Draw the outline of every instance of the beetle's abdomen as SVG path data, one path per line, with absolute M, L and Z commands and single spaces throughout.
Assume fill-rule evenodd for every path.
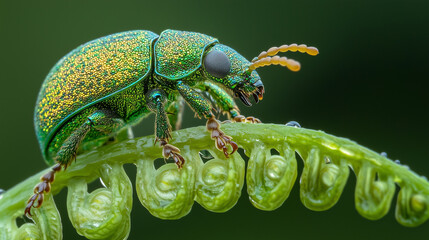
M 151 42 L 159 36 L 149 31 L 129 31 L 110 35 L 97 39 L 80 46 L 61 59 L 51 70 L 45 80 L 39 93 L 35 111 L 35 127 L 40 146 L 44 155 L 48 143 L 60 126 L 80 111 L 117 93 L 132 86 L 147 76 L 151 68 Z

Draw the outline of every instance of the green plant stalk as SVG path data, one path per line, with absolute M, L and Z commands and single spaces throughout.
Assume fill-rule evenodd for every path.
M 222 129 L 235 140 L 250 158 L 247 176 L 249 198 L 255 207 L 265 210 L 273 210 L 279 207 L 287 197 L 296 177 L 296 168 L 295 151 L 304 159 L 304 169 L 301 178 L 301 199 L 305 206 L 313 210 L 326 210 L 336 203 L 347 179 L 350 166 L 358 177 L 356 192 L 356 207 L 363 216 L 370 219 L 377 219 L 385 215 L 389 209 L 395 183 L 401 187 L 396 210 L 396 219 L 405 226 L 418 226 L 429 218 L 429 182 L 404 166 L 396 163 L 379 154 L 346 139 L 333 136 L 320 131 L 270 124 L 231 123 L 222 125 Z M 150 171 L 157 172 L 153 167 L 153 161 L 161 156 L 161 149 L 154 144 L 153 135 L 129 140 L 101 147 L 81 155 L 77 159 L 68 169 L 57 174 L 51 191 L 54 195 L 66 186 L 74 186 L 75 182 L 86 184 L 100 177 L 110 186 L 117 185 L 124 191 L 131 191 L 129 181 L 121 166 L 126 163 L 133 163 L 138 165 L 137 191 L 144 206 L 154 215 L 166 219 L 175 219 L 185 216 L 190 210 L 194 199 L 207 209 L 217 212 L 225 212 L 233 206 L 240 195 L 244 177 L 244 163 L 237 152 L 229 161 L 228 165 L 221 153 L 214 148 L 214 144 L 203 126 L 173 132 L 171 143 L 180 148 L 186 159 L 186 168 L 179 172 L 168 163 L 157 171 L 166 171 L 159 181 L 156 174 L 151 175 Z M 33 189 L 47 169 L 25 180 L 0 196 L 0 227 L 7 229 L 0 235 L 0 239 L 12 231 L 15 226 L 10 222 L 23 214 L 27 199 L 32 195 Z M 226 164 L 204 171 L 205 165 L 198 156 L 198 152 L 206 148 L 215 158 L 211 165 L 224 163 Z M 157 199 L 160 195 L 168 193 L 172 187 L 180 187 L 175 201 Z M 126 179 L 120 183 L 110 180 L 108 174 L 103 174 L 100 169 L 117 173 L 118 179 Z M 153 183 L 162 190 L 155 190 L 146 183 L 145 176 L 153 179 Z M 191 198 L 182 197 L 180 190 L 184 194 L 189 190 L 196 196 Z M 161 180 L 164 175 L 178 178 L 172 182 Z M 216 178 L 216 173 L 223 169 L 228 169 L 228 173 Z M 281 154 L 272 156 L 269 152 L 273 147 Z M 222 177 L 226 183 L 222 187 L 216 186 Z M 215 187 L 204 186 L 205 182 L 211 182 Z M 126 226 L 122 237 L 128 235 Z M 104 193 L 108 198 L 112 193 Z M 35 216 L 43 216 L 38 211 Z M 177 185 L 180 181 L 186 185 Z M 262 169 L 267 168 L 267 175 Z M 217 194 L 214 199 L 210 194 Z

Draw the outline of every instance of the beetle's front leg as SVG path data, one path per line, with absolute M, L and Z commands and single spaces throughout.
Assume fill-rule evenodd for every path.
M 211 96 L 212 100 L 216 106 L 220 109 L 223 114 L 227 114 L 228 118 L 228 119 L 232 119 L 237 116 L 240 115 L 238 107 L 235 102 L 232 96 L 222 88 L 217 85 L 216 84 L 209 81 L 206 81 L 197 87 L 201 90 L 206 92 Z
M 182 82 L 180 80 L 177 84 L 177 89 L 182 96 L 199 118 L 203 117 L 208 119 L 206 124 L 207 130 L 211 132 L 211 138 L 215 140 L 215 144 L 218 149 L 224 152 L 224 155 L 227 157 L 232 154 L 238 149 L 238 145 L 230 139 L 233 139 L 220 130 L 220 125 L 216 119 L 211 111 L 212 107 L 209 101 L 200 95 L 199 92 L 191 88 Z M 228 153 L 228 145 L 231 145 L 232 149 L 232 153 Z
M 208 92 L 222 112 L 228 114 L 228 119 L 232 119 L 232 121 L 237 122 L 262 123 L 259 119 L 252 116 L 246 117 L 240 114 L 239 109 L 234 100 L 232 96 L 231 96 L 222 88 L 215 84 L 211 82 L 205 81 L 200 87 L 201 90 Z
M 167 143 L 171 137 L 171 127 L 165 108 L 166 97 L 163 91 L 158 89 L 154 89 L 146 95 L 148 108 L 155 114 L 155 131 L 156 141 L 160 141 L 160 145 L 163 149 L 162 153 L 164 158 L 167 159 L 171 157 L 175 162 L 178 168 L 181 169 L 185 163 L 185 159 L 180 155 L 180 150 L 176 147 Z

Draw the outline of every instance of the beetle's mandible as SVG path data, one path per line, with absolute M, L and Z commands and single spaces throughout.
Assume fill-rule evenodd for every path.
M 198 117 L 207 119 L 206 126 L 216 146 L 227 157 L 235 152 L 239 146 L 230 137 L 220 130 L 220 126 L 214 115 L 213 109 L 217 109 L 234 122 L 260 122 L 257 118 L 240 116 L 239 109 L 234 101 L 234 97 L 239 98 L 246 106 L 251 106 L 250 95 L 256 103 L 263 98 L 264 86 L 255 68 L 271 65 L 280 65 L 297 72 L 300 67 L 299 62 L 276 55 L 280 52 L 295 51 L 317 56 L 318 52 L 317 48 L 294 44 L 271 48 L 251 61 L 247 60 L 233 49 L 219 43 L 217 39 L 200 33 L 172 30 L 166 30 L 159 35 L 149 31 L 139 30 L 114 34 L 91 41 L 78 47 L 65 56 L 51 69 L 40 90 L 35 109 L 34 120 L 36 133 L 44 159 L 53 166 L 51 171 L 41 177 L 41 182 L 34 188 L 34 194 L 28 201 L 25 211 L 26 216 L 31 216 L 31 207 L 41 207 L 45 193 L 49 192 L 56 172 L 67 168 L 78 154 L 88 149 L 102 145 L 124 130 L 137 123 L 151 113 L 155 113 L 155 138 L 161 145 L 163 158 L 172 158 L 180 169 L 186 163 L 178 148 L 168 143 L 171 137 L 172 125 L 180 129 L 183 102 L 186 102 Z M 203 93 L 211 97 L 212 101 L 206 99 Z

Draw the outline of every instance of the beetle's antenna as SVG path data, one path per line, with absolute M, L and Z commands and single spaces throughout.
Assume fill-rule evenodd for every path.
M 271 47 L 268 51 L 264 51 L 259 54 L 259 56 L 254 58 L 248 68 L 248 71 L 252 71 L 257 68 L 272 65 L 280 65 L 288 68 L 293 71 L 300 71 L 300 63 L 292 59 L 288 59 L 284 57 L 275 56 L 280 52 L 285 52 L 290 51 L 294 52 L 298 51 L 302 53 L 306 53 L 312 56 L 316 56 L 319 52 L 317 48 L 313 47 L 309 47 L 304 44 L 296 45 L 298 44 L 293 44 L 289 45 L 283 45 L 279 47 Z
M 265 57 L 258 60 L 256 60 L 248 67 L 249 71 L 253 71 L 257 68 L 272 65 L 280 65 L 286 67 L 292 71 L 299 71 L 301 66 L 300 67 L 300 63 L 292 59 L 288 59 L 285 57 L 273 56 L 275 57 Z
M 273 56 L 280 52 L 285 52 L 289 51 L 294 52 L 298 51 L 302 53 L 306 53 L 312 56 L 316 56 L 319 52 L 317 48 L 313 47 L 308 47 L 307 45 L 303 44 L 298 45 L 296 44 L 292 44 L 290 45 L 283 45 L 279 47 L 271 47 L 268 51 L 264 51 L 260 53 L 258 57 L 253 60 L 252 61 L 252 62 L 269 56 Z

